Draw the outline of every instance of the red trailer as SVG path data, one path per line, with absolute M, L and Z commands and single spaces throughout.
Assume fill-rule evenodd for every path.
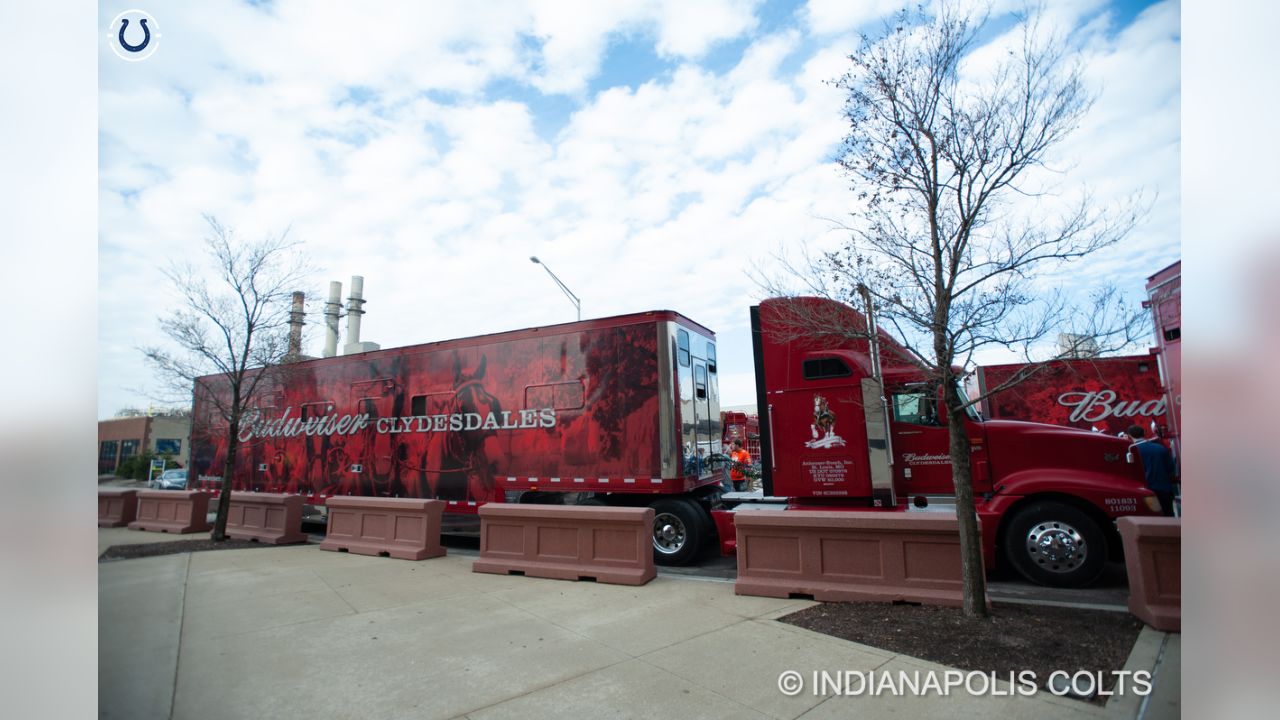
M 260 392 L 251 418 L 242 425 L 232 490 L 301 493 L 318 509 L 334 494 L 445 499 L 449 513 L 474 515 L 484 502 L 564 502 L 603 497 L 613 504 L 651 505 L 667 530 L 654 540 L 660 561 L 679 563 L 688 560 L 711 532 L 708 505 L 720 479 L 705 460 L 722 449 L 714 333 L 675 312 L 658 311 L 300 362 L 288 366 L 276 386 Z M 192 438 L 192 466 L 200 484 L 213 490 L 220 483 L 226 426 L 203 393 L 219 386 L 219 375 L 197 381 Z
M 758 462 L 760 450 L 759 415 L 733 411 L 722 412 L 722 425 L 723 429 L 722 444 L 727 451 L 730 446 L 733 441 L 740 441 L 751 457 L 753 462 Z
M 1061 360 L 1038 366 L 1030 364 L 1006 364 L 978 367 L 974 376 L 978 392 L 983 416 L 993 419 L 1010 419 L 1032 421 L 1096 431 L 1117 435 L 1133 424 L 1143 425 L 1148 431 L 1168 432 L 1169 415 L 1156 355 L 1132 355 L 1117 357 Z M 1031 374 L 1016 385 L 988 396 L 989 392 L 1030 369 Z
M 1169 430 L 1168 434 L 1175 457 L 1180 457 L 1181 401 L 1180 318 L 1181 301 L 1180 292 L 1180 260 L 1149 277 L 1146 287 L 1149 299 L 1143 305 L 1152 311 L 1157 346 L 1155 352 L 1159 361 L 1159 370 L 1164 389 L 1168 410 Z

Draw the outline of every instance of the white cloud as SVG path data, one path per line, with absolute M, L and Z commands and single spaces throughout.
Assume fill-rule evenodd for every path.
M 156 268 L 167 258 L 197 258 L 205 211 L 253 236 L 290 228 L 319 267 L 312 290 L 361 273 L 369 303 L 362 335 L 386 347 L 572 320 L 572 306 L 528 255 L 539 255 L 582 300 L 584 317 L 669 307 L 726 334 L 720 355 L 725 402 L 751 402 L 747 307 L 760 291 L 745 271 L 805 245 L 821 250 L 844 236 L 832 226 L 854 208 L 853 196 L 831 159 L 845 128 L 840 91 L 824 83 L 843 72 L 853 45 L 834 4 L 810 3 L 807 21 L 828 17 L 818 33 L 794 27 L 755 37 L 754 3 L 635 0 L 619 3 L 526 3 L 511 1 L 474 7 L 460 3 L 357 6 L 280 2 L 263 11 L 232 2 L 181 6 L 163 17 L 167 42 L 155 62 L 128 68 L 104 55 L 101 82 L 101 414 L 138 402 L 127 390 L 151 384 L 134 346 L 158 342 L 155 315 L 173 302 Z M 1162 5 L 1125 34 L 1090 46 L 1090 71 L 1108 79 L 1081 146 L 1078 172 L 1114 191 L 1168 182 L 1140 247 L 1167 255 L 1177 224 L 1177 68 L 1177 43 L 1166 36 L 1177 17 Z M 613 41 L 647 42 L 671 65 L 639 84 L 586 93 Z M 538 134 L 538 90 L 569 94 L 570 113 L 555 133 Z M 746 35 L 750 38 L 737 65 L 719 76 L 697 63 L 716 43 Z M 486 95 L 486 85 L 499 78 L 528 93 L 529 102 Z M 1143 260 L 1121 259 L 1109 267 L 1130 271 Z
M 847 0 L 810 0 L 806 5 L 805 15 L 809 31 L 815 34 L 839 34 L 858 29 L 868 23 L 884 17 L 902 8 L 901 0 L 862 0 L 855 2 Z

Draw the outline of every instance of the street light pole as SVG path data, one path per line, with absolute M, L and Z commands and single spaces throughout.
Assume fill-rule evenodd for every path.
M 531 256 L 530 259 L 534 264 L 540 264 L 558 286 L 574 304 L 577 311 L 577 319 L 581 321 L 581 307 L 579 298 L 571 292 L 567 286 L 543 263 L 535 256 Z

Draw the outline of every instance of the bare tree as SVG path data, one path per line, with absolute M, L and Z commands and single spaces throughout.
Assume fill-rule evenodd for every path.
M 851 238 L 841 249 L 816 258 L 801 270 L 813 291 L 860 307 L 859 290 L 868 294 L 879 322 L 902 342 L 901 360 L 917 366 L 941 392 L 945 405 L 963 562 L 965 614 L 986 616 L 986 596 L 965 418 L 974 401 L 960 392 L 957 365 L 968 365 L 975 351 L 988 346 L 1031 348 L 1054 331 L 1107 346 L 1131 339 L 1137 318 L 1110 288 L 1097 293 L 1088 312 L 1073 314 L 1067 295 L 1038 288 L 1038 275 L 1117 243 L 1136 224 L 1138 203 L 1100 211 L 1086 192 L 1073 203 L 1052 203 L 1060 198 L 1044 186 L 1050 153 L 1078 124 L 1093 102 L 1062 42 L 1043 33 L 1034 15 L 1019 18 L 1020 41 L 999 59 L 988 77 L 977 81 L 963 68 L 987 22 L 945 4 L 937 10 L 904 11 L 877 36 L 863 36 L 860 50 L 849 58 L 853 68 L 835 83 L 847 93 L 845 112 L 850 125 L 839 160 L 864 208 L 845 226 Z M 847 327 L 848 320 L 796 315 L 788 320 L 796 332 L 814 336 L 866 337 L 866 327 Z M 987 394 L 1001 391 L 1037 371 L 1035 365 Z M 1034 216 L 1019 210 L 1029 204 L 1038 206 Z
M 142 351 L 171 392 L 199 398 L 215 411 L 217 418 L 193 418 L 193 423 L 205 422 L 225 432 L 221 495 L 211 539 L 224 540 L 234 467 L 242 423 L 253 421 L 253 410 L 258 396 L 281 381 L 288 352 L 288 326 L 291 295 L 305 279 L 309 271 L 286 232 L 257 241 L 243 241 L 211 216 L 207 216 L 206 265 L 174 264 L 164 272 L 184 302 L 159 320 L 161 328 L 172 342 L 173 348 L 149 347 Z

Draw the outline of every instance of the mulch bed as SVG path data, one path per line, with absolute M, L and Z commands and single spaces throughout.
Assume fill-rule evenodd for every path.
M 1143 624 L 1127 613 L 1050 606 L 994 603 L 989 620 L 965 618 L 959 608 L 904 604 L 866 603 L 824 603 L 780 618 L 781 621 L 821 633 L 968 671 L 993 672 L 1002 677 L 1025 670 L 1034 671 L 1042 685 L 1054 671 L 1102 671 L 1109 679 L 1111 671 L 1123 669 Z M 1105 695 L 1094 699 L 1095 704 L 1105 703 Z M 1114 687 L 1114 679 L 1105 689 Z
M 172 554 L 201 551 L 244 549 L 267 547 L 278 547 L 267 543 L 263 543 L 246 540 L 228 540 L 216 542 L 206 537 L 202 539 L 183 540 L 168 542 L 113 545 L 99 556 L 99 562 L 111 560 L 132 559 Z

